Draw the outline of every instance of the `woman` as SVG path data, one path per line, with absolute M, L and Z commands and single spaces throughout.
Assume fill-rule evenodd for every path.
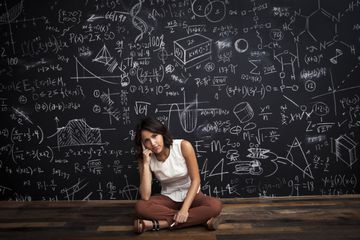
M 189 141 L 180 139 L 172 139 L 169 134 L 167 127 L 155 118 L 148 117 L 144 119 L 138 124 L 136 129 L 135 144 L 137 148 L 138 156 L 138 162 L 140 181 L 139 191 L 141 198 L 135 205 L 135 210 L 138 218 L 134 223 L 135 231 L 139 233 L 149 230 L 158 230 L 168 228 L 173 229 L 186 227 L 201 224 L 205 224 L 208 229 L 215 230 L 220 220 L 218 216 L 221 211 L 222 205 L 220 200 L 216 198 L 204 195 L 200 190 L 200 180 L 199 169 L 194 149 Z M 161 194 L 152 195 L 152 177 L 153 173 L 161 185 Z

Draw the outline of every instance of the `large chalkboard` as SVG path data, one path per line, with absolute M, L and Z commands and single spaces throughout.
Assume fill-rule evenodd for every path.
M 0 74 L 0 199 L 21 201 L 40 200 L 81 200 L 136 199 L 138 195 L 138 175 L 133 142 L 135 125 L 143 116 L 151 115 L 164 122 L 175 137 L 189 139 L 196 149 L 204 193 L 222 198 L 237 197 L 257 197 L 352 194 L 359 193 L 360 90 L 360 3 L 356 0 L 335 1 L 315 0 L 290 1 L 282 0 L 140 0 L 134 1 L 114 0 L 58 1 L 0 0 L 1 57 Z

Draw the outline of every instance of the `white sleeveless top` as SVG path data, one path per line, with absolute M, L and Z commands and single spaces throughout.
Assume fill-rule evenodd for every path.
M 185 159 L 183 156 L 181 149 L 181 145 L 182 139 L 174 139 L 173 143 L 170 147 L 170 153 L 168 157 L 165 161 L 157 161 L 155 154 L 151 154 L 150 168 L 161 185 L 161 194 L 167 196 L 173 200 L 177 202 L 183 202 L 189 189 L 191 184 L 191 180 L 188 174 L 188 171 Z

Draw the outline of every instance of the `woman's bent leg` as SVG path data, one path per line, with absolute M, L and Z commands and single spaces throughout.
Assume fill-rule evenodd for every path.
M 166 196 L 162 195 L 154 195 L 156 196 L 151 196 L 149 200 L 138 200 L 135 206 L 135 210 L 137 217 L 145 219 L 167 220 L 169 226 L 173 221 L 174 216 L 180 209 L 183 203 L 179 202 L 175 202 Z M 211 218 L 219 215 L 222 209 L 222 204 L 220 199 L 212 197 L 207 196 L 200 192 L 196 196 L 189 210 L 189 214 L 187 222 L 176 225 L 175 228 L 181 228 L 195 225 L 204 224 Z
M 137 217 L 145 219 L 166 220 L 169 224 L 169 225 L 173 222 L 173 218 L 174 216 L 178 211 L 181 206 L 181 203 L 178 203 L 163 195 L 153 195 L 155 196 L 151 196 L 149 200 L 138 200 L 135 205 L 135 210 Z
M 205 224 L 210 218 L 218 216 L 221 212 L 222 208 L 222 204 L 220 200 L 220 199 L 213 197 L 207 196 L 200 192 L 196 195 L 196 196 L 189 210 L 189 214 L 187 222 L 180 224 L 177 226 L 178 228 L 190 226 L 194 225 Z

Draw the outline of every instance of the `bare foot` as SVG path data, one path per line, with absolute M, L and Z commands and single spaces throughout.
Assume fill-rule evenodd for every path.
M 223 219 L 224 218 L 220 215 L 216 216 L 218 217 L 213 217 L 208 220 L 206 224 L 207 229 L 210 230 L 214 230 L 218 229 L 218 226 L 222 223 Z

